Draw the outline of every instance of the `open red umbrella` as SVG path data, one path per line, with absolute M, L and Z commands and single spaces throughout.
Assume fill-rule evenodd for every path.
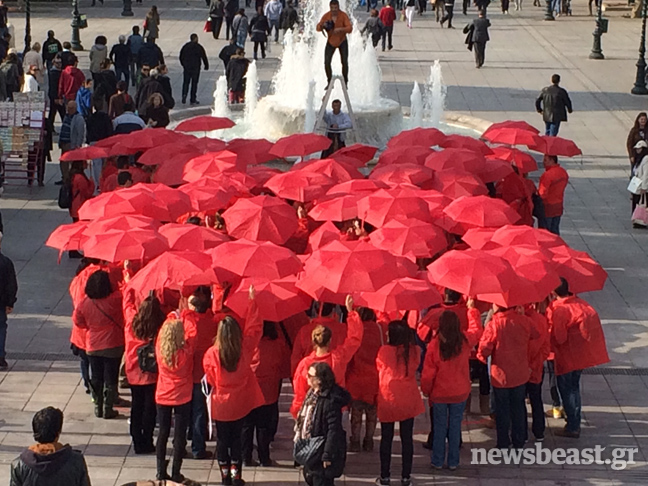
M 442 302 L 441 296 L 436 288 L 428 281 L 407 277 L 392 280 L 375 292 L 362 292 L 355 300 L 357 305 L 370 308 L 377 311 L 388 312 L 415 310 L 422 310 Z
M 280 170 L 270 167 L 263 165 L 258 165 L 254 166 L 247 166 L 246 173 L 255 180 L 257 184 L 256 188 L 263 188 L 264 184 L 274 175 L 282 173 Z
M 85 256 L 114 263 L 126 260 L 142 260 L 154 258 L 169 249 L 166 239 L 154 229 L 148 228 L 135 228 L 124 231 L 111 231 L 90 236 L 82 243 L 81 248 Z
M 236 125 L 234 122 L 228 118 L 224 117 L 215 117 L 207 115 L 199 116 L 183 121 L 176 126 L 174 130 L 181 132 L 206 132 L 210 131 L 230 128 Z
M 261 164 L 275 159 L 275 156 L 271 155 L 270 152 L 274 145 L 273 143 L 265 139 L 248 139 L 238 138 L 232 140 L 227 143 L 227 150 L 237 154 L 245 164 L 252 165 Z
M 423 146 L 428 148 L 439 145 L 447 136 L 441 131 L 435 128 L 418 128 L 403 131 L 391 138 L 387 144 L 388 148 L 401 147 Z
M 425 166 L 436 171 L 453 170 L 460 170 L 472 173 L 476 173 L 483 169 L 486 160 L 484 156 L 477 152 L 458 148 L 448 149 L 433 152 L 429 154 L 425 161 Z
M 200 155 L 200 153 L 194 152 L 180 152 L 163 159 L 161 164 L 157 166 L 153 174 L 152 179 L 155 182 L 165 184 L 171 186 L 178 186 L 185 183 L 183 177 L 185 165 L 191 160 Z
M 170 156 L 174 156 L 181 153 L 184 154 L 193 154 L 194 157 L 200 155 L 202 152 L 198 149 L 194 147 L 187 142 L 173 142 L 156 146 L 147 150 L 138 158 L 137 162 L 144 165 L 161 165 L 166 164 Z
M 144 187 L 152 192 L 158 201 L 168 209 L 169 213 L 173 220 L 177 219 L 180 216 L 192 210 L 192 204 L 188 195 L 178 190 L 159 183 L 144 184 L 146 185 Z
M 417 196 L 424 200 L 428 206 L 432 218 L 444 217 L 443 208 L 449 204 L 452 200 L 451 198 L 438 191 L 432 189 L 430 190 L 420 190 L 416 191 Z
M 303 157 L 310 154 L 328 149 L 332 142 L 328 137 L 313 133 L 299 133 L 280 138 L 270 151 L 270 154 L 278 158 L 285 158 L 291 156 L 296 156 Z
M 224 150 L 225 151 L 207 153 L 196 157 L 190 160 L 185 164 L 183 172 L 183 179 L 187 182 L 193 182 L 205 177 L 216 176 L 225 172 L 233 172 L 246 169 L 239 160 L 237 154 Z
M 308 202 L 323 196 L 330 187 L 334 185 L 334 181 L 327 176 L 317 173 L 301 171 L 290 171 L 273 176 L 266 182 L 265 187 L 281 198 L 293 200 L 301 202 Z
M 226 184 L 223 179 L 205 178 L 181 186 L 178 190 L 186 194 L 191 199 L 192 207 L 195 211 L 216 211 L 225 208 L 237 196 L 245 194 L 241 189 L 233 184 Z
M 502 258 L 492 255 L 485 251 L 469 249 L 461 251 L 451 250 L 440 257 L 427 267 L 432 281 L 436 284 L 456 291 L 468 296 L 486 293 L 498 293 L 508 291 L 517 280 L 516 274 L 509 263 Z
M 145 184 L 137 184 L 134 186 L 102 194 L 85 202 L 81 207 L 79 211 L 79 215 L 80 219 L 90 220 L 102 217 L 107 217 L 123 215 L 137 215 L 149 217 L 161 221 L 171 221 L 174 219 L 170 214 L 168 209 L 156 197 L 153 192 L 147 189 Z
M 246 240 L 238 240 L 236 241 L 228 242 L 208 251 L 216 268 L 216 272 L 223 280 L 231 282 L 239 277 L 256 277 L 268 280 L 280 279 L 292 275 L 296 275 L 302 268 L 302 263 L 292 251 L 269 242 L 257 242 Z
M 493 153 L 486 158 L 491 159 L 497 159 L 509 162 L 519 169 L 517 170 L 521 173 L 528 173 L 539 169 L 535 160 L 530 154 L 514 148 L 502 147 L 492 147 Z
M 436 172 L 434 180 L 431 187 L 449 197 L 454 199 L 465 196 L 488 195 L 488 191 L 483 181 L 476 176 L 468 172 L 451 170 L 445 170 L 440 172 Z
M 94 146 L 89 146 L 77 149 L 68 151 L 64 153 L 60 156 L 60 161 L 69 161 L 86 160 L 106 158 L 109 154 L 107 148 Z
M 517 222 L 521 219 L 519 214 L 514 210 L 504 201 L 486 196 L 474 196 L 470 197 L 462 197 L 455 200 L 444 209 L 444 213 L 455 221 L 469 227 L 499 227 L 508 224 L 512 224 Z
M 158 229 L 162 224 L 158 221 L 148 217 L 137 215 L 121 215 L 123 216 L 105 217 L 98 218 L 88 223 L 84 231 L 84 236 L 88 237 L 95 234 L 105 233 L 111 231 L 126 231 L 135 228 L 147 228 Z
M 344 305 L 348 294 L 344 293 L 333 292 L 321 284 L 320 281 L 315 278 L 317 276 L 310 276 L 306 275 L 302 272 L 297 280 L 296 287 L 304 292 L 315 300 L 321 302 L 325 302 Z
M 402 221 L 396 220 L 392 220 L 388 222 L 382 227 L 371 233 L 368 240 L 376 247 L 389 251 L 398 256 L 413 256 L 417 258 L 426 258 L 431 257 L 447 248 L 447 241 L 445 233 L 442 229 L 430 223 L 425 222 L 413 219 L 407 219 Z
M 345 182 L 356 179 L 363 179 L 364 175 L 359 172 L 356 168 L 343 162 L 337 161 L 331 158 L 323 159 L 309 161 L 296 164 L 290 169 L 293 171 L 301 171 L 319 173 L 328 176 L 336 183 Z
M 353 165 L 357 168 L 364 166 L 368 162 L 372 160 L 377 152 L 378 148 L 373 146 L 358 143 L 342 148 L 334 153 L 329 157 Z
M 566 246 L 555 246 L 548 249 L 553 255 L 551 261 L 559 275 L 568 281 L 570 292 L 575 293 L 580 293 L 601 290 L 604 286 L 607 276 L 607 272 L 588 253 L 575 250 Z
M 529 245 L 541 248 L 548 248 L 562 246 L 566 245 L 563 239 L 547 230 L 535 228 L 529 226 L 507 225 L 496 230 L 493 234 L 491 239 L 493 242 L 503 246 L 510 245 Z
M 474 249 L 482 249 L 487 250 L 501 246 L 499 244 L 492 242 L 492 238 L 497 228 L 471 228 L 464 233 L 462 237 L 463 242 L 467 244 Z M 513 226 L 518 227 L 522 228 L 522 226 Z
M 503 127 L 499 128 L 487 130 L 482 137 L 492 143 L 496 143 L 508 145 L 534 145 L 536 134 L 525 129 L 509 127 Z
M 478 172 L 478 176 L 486 183 L 493 182 L 497 182 L 506 177 L 514 172 L 512 165 L 508 162 L 494 159 L 488 159 L 485 163 L 481 170 Z
M 425 200 L 419 197 L 415 191 L 404 189 L 397 189 L 381 190 L 366 196 L 358 201 L 358 217 L 379 228 L 384 225 L 387 221 L 394 219 L 401 220 L 411 218 L 423 221 L 431 221 L 431 216 L 428 205 Z
M 547 155 L 572 157 L 578 155 L 582 155 L 581 149 L 572 141 L 561 137 L 541 136 L 536 136 L 536 143 L 528 146 L 530 149 Z
M 485 156 L 491 154 L 492 150 L 482 141 L 472 137 L 458 134 L 452 134 L 445 137 L 439 145 L 444 148 L 456 148 L 465 149 L 480 153 Z
M 307 253 L 311 253 L 332 241 L 340 241 L 342 236 L 339 230 L 332 221 L 327 221 L 322 225 L 311 233 L 308 238 Z
M 482 134 L 482 139 L 491 131 L 496 130 L 502 128 L 512 128 L 525 130 L 535 134 L 539 134 L 539 130 L 525 121 L 521 121 L 507 120 L 508 121 L 499 122 L 491 124 L 489 128 Z
M 231 240 L 228 236 L 210 228 L 189 224 L 181 224 L 171 223 L 162 226 L 159 230 L 160 234 L 165 237 L 171 250 L 178 251 L 188 250 L 191 251 L 202 251 L 219 246 L 221 244 Z
M 262 319 L 268 321 L 279 322 L 306 310 L 311 306 L 312 298 L 296 287 L 297 277 L 291 276 L 283 279 L 268 281 L 250 278 L 243 279 L 239 285 L 230 295 L 225 304 L 238 315 L 244 315 L 249 305 L 249 286 L 253 284 L 256 292 L 255 301 Z
M 433 151 L 429 148 L 424 146 L 398 146 L 400 147 L 389 148 L 382 152 L 379 157 L 377 166 L 384 166 L 400 164 L 411 164 L 424 165 L 426 157 Z
M 354 195 L 348 194 L 344 195 L 326 196 L 318 200 L 314 207 L 309 211 L 308 215 L 316 221 L 333 221 L 340 222 L 355 219 L 358 215 L 357 203 L 359 199 L 363 197 L 362 194 L 356 194 Z
M 83 221 L 79 221 L 71 224 L 64 224 L 57 227 L 49 236 L 45 243 L 46 246 L 57 249 L 61 251 L 74 250 L 79 250 L 84 237 L 84 231 L 86 230 L 88 223 Z
M 389 185 L 381 181 L 370 179 L 357 179 L 337 184 L 329 189 L 326 194 L 329 195 L 341 195 L 363 193 L 371 193 L 376 191 L 379 189 L 388 189 Z
M 257 197 L 239 199 L 228 209 L 223 214 L 228 234 L 236 238 L 241 238 L 254 241 L 269 241 L 279 245 L 284 243 L 294 234 L 298 227 L 298 218 L 294 209 L 281 199 L 269 196 L 255 196 Z
M 379 180 L 386 183 L 395 184 L 405 183 L 420 187 L 426 187 L 430 186 L 434 177 L 434 172 L 429 168 L 415 164 L 400 164 L 396 165 L 377 167 L 370 173 L 369 178 L 375 180 Z

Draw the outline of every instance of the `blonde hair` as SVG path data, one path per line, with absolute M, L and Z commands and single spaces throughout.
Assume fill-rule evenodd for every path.
M 185 343 L 184 327 L 182 321 L 175 319 L 168 319 L 163 325 L 159 333 L 160 349 L 161 358 L 168 368 L 175 368 L 177 365 L 177 352 L 184 347 Z
M 330 343 L 332 336 L 332 331 L 328 327 L 321 325 L 317 325 L 313 330 L 311 336 L 312 340 L 312 344 L 316 347 L 321 348 L 328 347 Z

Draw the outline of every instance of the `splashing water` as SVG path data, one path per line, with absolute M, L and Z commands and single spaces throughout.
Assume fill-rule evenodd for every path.
M 315 106 L 314 108 L 315 92 L 316 83 L 313 79 L 309 83 L 309 87 L 305 114 L 304 133 L 309 133 L 313 132 L 315 125 L 316 119 Z
M 230 117 L 231 115 L 229 108 L 228 102 L 227 83 L 226 77 L 223 75 L 218 78 L 216 82 L 216 88 L 214 92 L 214 105 L 212 111 L 212 115 L 218 117 Z
M 244 118 L 247 123 L 251 123 L 256 110 L 259 93 L 259 88 L 257 68 L 256 62 L 254 59 L 250 64 L 247 71 L 246 76 L 245 101 Z
M 436 59 L 430 69 L 430 75 L 426 84 L 424 96 L 424 104 L 425 116 L 430 120 L 432 127 L 439 127 L 444 112 L 447 89 L 444 83 L 441 70 L 441 63 Z
M 423 121 L 423 100 L 421 91 L 418 82 L 415 81 L 412 92 L 410 98 L 410 104 L 411 108 L 410 115 L 410 128 L 422 127 Z

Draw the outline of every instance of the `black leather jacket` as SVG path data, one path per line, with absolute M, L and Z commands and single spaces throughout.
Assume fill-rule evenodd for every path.
M 67 445 L 58 451 L 51 454 L 42 455 L 27 449 L 16 459 L 12 462 L 10 486 L 91 486 L 87 468 L 84 458 L 81 452 Z

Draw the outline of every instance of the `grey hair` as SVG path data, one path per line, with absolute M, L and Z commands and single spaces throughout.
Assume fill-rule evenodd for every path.
M 119 35 L 118 39 L 120 43 L 125 43 L 126 39 L 125 35 Z

